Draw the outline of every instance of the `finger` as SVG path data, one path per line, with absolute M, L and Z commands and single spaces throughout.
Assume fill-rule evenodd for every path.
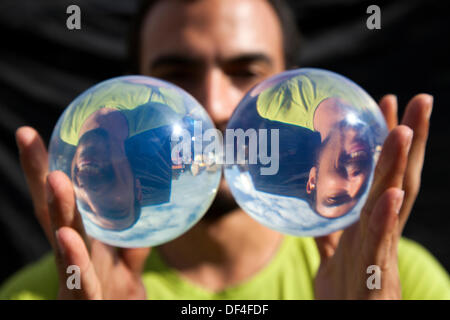
M 343 232 L 343 230 L 342 230 L 329 234 L 325 236 L 315 238 L 316 243 L 319 253 L 321 259 L 321 263 L 326 263 L 327 260 L 333 256 L 335 252 L 339 242 L 341 236 Z
M 24 172 L 27 184 L 30 191 L 34 209 L 35 216 L 43 229 L 48 239 L 51 243 L 54 241 L 50 223 L 45 192 L 46 177 L 48 172 L 48 158 L 46 149 L 42 139 L 35 129 L 28 127 L 20 127 L 16 132 L 16 141 L 19 151 L 19 156 L 21 165 Z
M 397 98 L 396 96 L 392 94 L 388 94 L 383 97 L 380 101 L 379 105 L 382 112 L 385 118 L 387 125 L 389 131 L 390 131 L 395 128 L 398 124 L 398 107 Z
M 365 264 L 370 265 L 378 265 L 382 270 L 386 270 L 389 267 L 391 258 L 397 258 L 391 256 L 393 242 L 396 241 L 393 235 L 396 233 L 398 224 L 398 214 L 402 204 L 404 196 L 404 192 L 398 188 L 388 188 L 381 196 L 374 207 L 369 219 L 367 237 L 363 239 L 363 243 L 362 252 Z
M 412 99 L 408 104 L 402 121 L 402 124 L 409 127 L 414 131 L 414 135 L 409 153 L 408 161 L 403 184 L 403 188 L 405 191 L 405 199 L 400 213 L 399 222 L 399 233 L 400 235 L 411 211 L 420 188 L 421 177 L 425 153 L 429 130 L 429 120 L 431 115 L 433 103 L 433 97 L 426 94 L 419 94 Z
M 60 228 L 65 226 L 70 227 L 80 234 L 89 250 L 90 246 L 89 240 L 85 232 L 81 217 L 76 207 L 75 198 L 72 184 L 68 177 L 62 171 L 53 171 L 48 175 L 46 187 L 49 212 L 51 222 L 52 230 L 55 231 Z
M 373 210 L 375 204 L 383 193 L 389 188 L 393 187 L 401 189 L 403 185 L 403 180 L 406 167 L 408 154 L 412 139 L 413 132 L 410 128 L 400 125 L 391 131 L 385 142 L 378 162 L 376 166 L 372 185 L 366 202 L 362 210 L 360 220 L 361 233 L 362 231 L 363 235 L 367 227 L 368 220 L 370 215 Z
M 152 248 L 125 248 L 120 250 L 120 255 L 124 262 L 127 267 L 136 275 L 140 275 L 145 266 L 145 263 L 150 252 Z
M 69 227 L 60 227 L 56 233 L 56 240 L 59 252 L 57 260 L 58 269 L 60 274 L 60 298 L 67 299 L 101 299 L 102 295 L 101 286 L 94 267 L 91 261 L 87 247 L 77 231 Z M 77 283 L 75 278 L 71 276 L 74 270 L 68 269 L 70 266 L 77 269 L 79 277 L 79 283 Z

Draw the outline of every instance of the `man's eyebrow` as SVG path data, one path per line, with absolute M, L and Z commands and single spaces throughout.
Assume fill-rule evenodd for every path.
M 272 67 L 273 63 L 273 62 L 271 58 L 265 54 L 263 53 L 249 53 L 247 54 L 243 54 L 233 57 L 230 58 L 225 61 L 228 63 L 236 63 L 243 64 L 255 62 L 259 62 L 264 63 Z
M 202 60 L 199 58 L 191 57 L 184 55 L 162 55 L 154 60 L 149 67 L 150 71 L 154 69 L 162 66 L 166 66 L 171 65 L 169 66 L 184 65 L 191 65 L 198 66 L 202 65 Z
M 184 55 L 176 55 L 170 54 L 158 57 L 153 61 L 149 67 L 150 70 L 163 66 L 189 65 L 194 66 L 200 66 L 204 64 L 204 59 L 196 57 L 191 57 Z M 264 63 L 272 67 L 273 62 L 270 57 L 263 53 L 247 53 L 234 56 L 224 59 L 220 63 L 231 64 L 246 64 L 254 62 Z

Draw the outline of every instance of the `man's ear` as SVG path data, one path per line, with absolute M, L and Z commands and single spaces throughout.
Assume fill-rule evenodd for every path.
M 316 187 L 316 178 L 317 170 L 315 166 L 314 166 L 310 169 L 308 181 L 306 187 L 306 192 L 309 194 L 313 193 L 312 192 Z
M 142 189 L 141 184 L 139 179 L 136 179 L 135 182 L 135 197 L 137 201 L 141 202 L 142 200 Z

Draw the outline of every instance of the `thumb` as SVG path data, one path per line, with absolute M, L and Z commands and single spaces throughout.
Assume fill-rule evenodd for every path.
M 325 262 L 333 256 L 335 252 L 337 247 L 343 231 L 342 230 L 323 236 L 314 238 L 320 255 L 321 261 L 321 263 Z
M 55 238 L 58 249 L 57 262 L 60 275 L 60 287 L 59 298 L 64 299 L 102 299 L 101 286 L 93 265 L 90 258 L 89 253 L 84 241 L 77 231 L 69 227 L 62 227 L 57 230 Z M 73 279 L 69 271 L 69 266 L 76 268 L 74 274 L 78 279 Z M 78 281 L 79 286 L 71 286 L 72 280 Z
M 47 182 L 46 186 L 48 206 L 51 225 L 54 232 L 61 227 L 66 226 L 70 227 L 76 231 L 83 239 L 88 249 L 90 249 L 90 242 L 83 225 L 82 219 L 76 207 L 75 196 L 72 184 L 69 178 L 61 171 L 52 171 L 47 177 Z

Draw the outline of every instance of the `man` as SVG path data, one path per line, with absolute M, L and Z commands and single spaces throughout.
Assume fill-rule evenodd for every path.
M 77 298 L 81 299 L 136 298 L 255 298 L 393 298 L 449 298 L 448 276 L 430 255 L 410 242 L 398 241 L 417 194 L 432 105 L 432 96 L 418 95 L 409 102 L 402 124 L 398 127 L 395 97 L 387 96 L 380 103 L 391 132 L 384 145 L 376 171 L 374 182 L 359 222 L 343 231 L 316 239 L 287 237 L 259 225 L 238 208 L 230 204 L 231 196 L 222 182 L 216 204 L 202 221 L 182 237 L 154 249 L 116 249 L 87 237 L 75 207 L 72 187 L 68 178 L 58 171 L 47 176 L 47 155 L 41 139 L 32 128 L 20 128 L 16 134 L 23 166 L 30 188 L 37 215 L 54 249 L 57 269 L 49 258 L 9 281 L 2 290 L 2 296 L 20 298 Z M 282 71 L 286 66 L 283 50 L 283 33 L 279 17 L 269 1 L 257 0 L 216 0 L 176 1 L 154 1 L 145 13 L 139 36 L 139 64 L 141 73 L 169 80 L 181 86 L 194 95 L 207 110 L 219 128 L 223 128 L 237 103 L 250 88 L 262 79 Z M 73 264 L 81 268 L 81 290 L 69 290 L 66 285 L 66 267 Z M 368 290 L 366 283 L 368 265 L 378 265 L 382 270 L 381 290 Z M 430 278 L 425 285 L 419 286 L 414 276 Z M 59 273 L 59 285 L 53 273 Z M 410 275 L 403 272 L 409 267 Z

